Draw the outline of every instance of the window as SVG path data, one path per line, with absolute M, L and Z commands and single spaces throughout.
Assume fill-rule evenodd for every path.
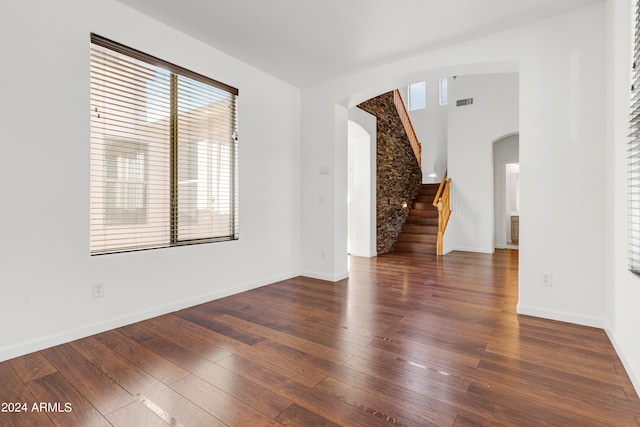
M 439 80 L 439 104 L 440 106 L 444 106 L 448 104 L 448 78 L 446 77 L 441 77 Z
M 236 104 L 238 91 L 234 88 L 93 34 L 91 34 L 90 218 L 90 254 L 100 254 L 217 241 L 238 239 Z
M 423 82 L 413 83 L 408 86 L 408 110 L 412 111 L 426 108 L 426 84 L 423 80 Z
M 144 223 L 146 219 L 146 160 L 144 146 L 133 141 L 105 141 L 105 193 L 106 202 L 105 221 L 109 224 L 129 224 Z
M 629 266 L 631 271 L 640 275 L 640 39 L 640 2 L 636 2 L 635 9 L 635 21 L 633 61 L 629 131 L 630 136 L 628 144 L 628 163 L 629 167 L 628 186 L 628 190 L 629 204 L 628 208 L 629 232 Z

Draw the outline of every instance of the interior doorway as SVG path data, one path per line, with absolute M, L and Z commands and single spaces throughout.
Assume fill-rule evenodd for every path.
M 519 242 L 519 227 L 520 205 L 520 179 L 519 181 L 520 166 L 518 162 L 510 162 L 505 164 L 505 191 L 506 241 L 506 248 L 518 248 Z
M 508 248 L 517 249 L 520 243 L 519 234 L 520 210 L 520 175 L 519 152 L 519 134 L 513 134 L 502 137 L 493 143 L 494 185 L 494 247 L 499 250 Z
M 375 140 L 375 118 L 354 107 L 350 113 L 348 124 L 348 185 L 347 198 L 348 206 L 347 229 L 347 246 L 349 255 L 371 257 L 376 256 L 376 217 Z

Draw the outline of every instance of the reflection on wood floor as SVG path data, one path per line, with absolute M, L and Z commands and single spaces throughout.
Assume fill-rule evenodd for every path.
M 265 425 L 344 426 L 637 426 L 640 419 L 640 401 L 603 330 L 516 315 L 518 251 L 501 249 L 493 255 L 455 252 L 442 257 L 389 254 L 371 259 L 351 257 L 350 262 L 351 279 L 333 283 L 298 277 L 0 363 L 0 402 L 26 404 L 25 412 L 0 412 L 1 426 L 260 426 Z M 45 404 L 42 411 L 34 410 L 33 404 Z

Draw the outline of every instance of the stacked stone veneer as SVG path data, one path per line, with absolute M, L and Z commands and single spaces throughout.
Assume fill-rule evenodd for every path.
M 392 248 L 405 221 L 409 210 L 402 208 L 404 202 L 410 207 L 421 186 L 422 178 L 421 168 L 417 161 L 393 101 L 393 91 L 361 103 L 358 107 L 377 117 L 377 245 L 378 254 L 389 252 Z

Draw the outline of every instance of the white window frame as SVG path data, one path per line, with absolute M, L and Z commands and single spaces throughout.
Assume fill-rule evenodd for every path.
M 427 91 L 426 90 L 426 84 L 425 80 L 420 82 L 412 83 L 408 85 L 407 89 L 408 107 L 408 111 L 414 111 L 422 109 L 425 109 L 427 105 L 426 98 Z
M 439 104 L 440 106 L 444 106 L 448 105 L 448 77 L 440 77 L 439 80 Z

